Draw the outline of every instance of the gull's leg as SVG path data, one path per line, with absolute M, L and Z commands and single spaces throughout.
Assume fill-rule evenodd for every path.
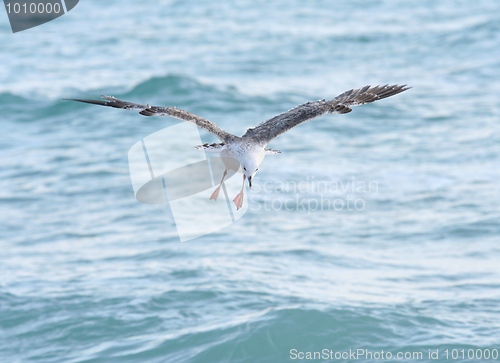
M 242 206 L 243 205 L 244 193 L 244 189 L 246 176 L 244 173 L 243 177 L 243 181 L 242 188 L 240 192 L 233 200 L 233 201 L 236 206 L 238 211 Z
M 210 200 L 217 200 L 217 199 L 219 195 L 220 189 L 224 179 L 225 178 L 227 174 L 227 170 L 225 170 L 222 177 L 221 181 L 219 185 L 215 190 L 210 197 Z

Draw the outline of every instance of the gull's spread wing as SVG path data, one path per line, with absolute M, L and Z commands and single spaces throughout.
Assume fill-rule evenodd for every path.
M 304 122 L 324 114 L 331 113 L 337 113 L 341 114 L 351 112 L 352 107 L 369 103 L 401 93 L 409 89 L 406 85 L 387 85 L 383 86 L 367 86 L 357 89 L 352 89 L 341 94 L 330 101 L 322 100 L 305 103 L 290 110 L 261 123 L 255 127 L 247 130 L 243 137 L 250 137 L 260 144 L 264 145 L 283 133 Z
M 114 97 L 106 96 L 102 96 L 103 100 L 77 99 L 70 99 L 70 100 L 92 104 L 130 110 L 139 111 L 140 114 L 146 116 L 168 116 L 190 122 L 218 137 L 222 141 L 227 142 L 236 137 L 235 136 L 225 131 L 206 119 L 189 112 L 173 107 L 166 107 L 150 106 L 149 103 L 145 105 L 136 104 L 131 102 L 120 100 Z

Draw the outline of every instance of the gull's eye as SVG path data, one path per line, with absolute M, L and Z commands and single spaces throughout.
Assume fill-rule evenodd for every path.
M 242 168 L 246 171 L 247 170 L 246 167 Z
M 258 168 L 254 170 L 256 171 L 260 170 L 258 169 Z

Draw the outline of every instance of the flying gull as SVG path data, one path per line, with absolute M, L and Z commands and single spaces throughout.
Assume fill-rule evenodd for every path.
M 245 179 L 248 179 L 249 188 L 253 187 L 252 182 L 265 156 L 280 153 L 280 151 L 266 148 L 269 142 L 287 131 L 304 122 L 325 114 L 333 113 L 344 114 L 352 111 L 352 107 L 369 103 L 401 93 L 409 89 L 406 85 L 388 85 L 372 87 L 368 85 L 358 89 L 352 89 L 341 94 L 331 100 L 321 100 L 310 102 L 300 105 L 259 124 L 249 129 L 240 137 L 227 132 L 206 119 L 175 107 L 161 107 L 148 105 L 142 105 L 120 100 L 109 96 L 102 96 L 102 100 L 80 99 L 70 99 L 75 101 L 117 108 L 136 111 L 145 116 L 168 116 L 190 122 L 216 136 L 222 142 L 196 146 L 197 149 L 204 150 L 208 152 L 219 152 L 226 168 L 219 184 L 210 197 L 211 200 L 217 200 L 221 186 L 229 170 L 239 171 L 241 165 L 243 176 L 243 182 L 241 190 L 236 196 L 233 201 L 238 210 L 242 207 L 243 203 Z

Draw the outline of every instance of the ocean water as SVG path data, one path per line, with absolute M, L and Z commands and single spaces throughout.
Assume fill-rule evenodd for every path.
M 491 1 L 285 1 L 177 1 L 85 0 L 64 17 L 34 29 L 12 35 L 5 12 L 0 9 L 0 217 L 0 362 L 335 362 L 479 362 L 499 360 L 500 331 L 500 2 Z M 306 101 L 333 97 L 349 88 L 388 83 L 410 84 L 413 88 L 403 94 L 355 109 L 351 114 L 320 117 L 276 139 L 270 146 L 283 152 L 266 158 L 247 196 L 248 212 L 229 227 L 181 244 L 172 214 L 163 207 L 136 202 L 130 179 L 127 154 L 133 143 L 176 122 L 167 118 L 144 118 L 133 113 L 64 101 L 64 97 L 96 97 L 105 93 L 131 101 L 177 106 L 208 118 L 230 132 L 241 135 L 246 128 Z M 202 132 L 203 141 L 217 141 Z M 337 204 L 320 205 L 323 199 Z

